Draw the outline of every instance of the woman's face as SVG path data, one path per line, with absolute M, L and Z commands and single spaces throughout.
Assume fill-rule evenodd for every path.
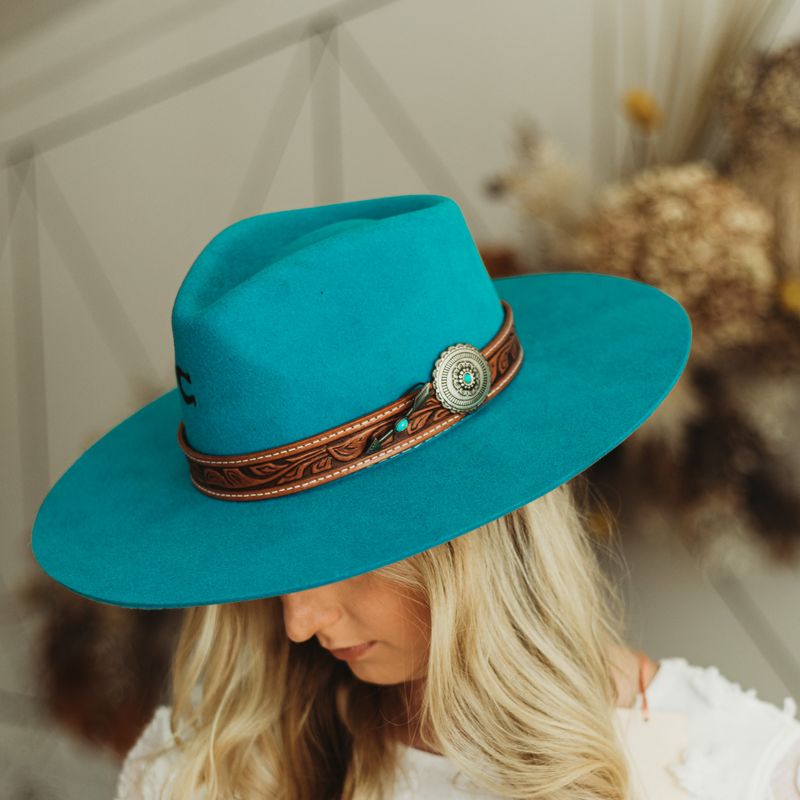
M 355 676 L 366 682 L 384 685 L 393 685 L 424 678 L 427 661 L 430 627 L 430 614 L 426 604 L 403 587 L 373 573 L 369 573 L 328 585 L 281 596 L 286 632 L 291 641 L 303 642 L 315 635 L 321 646 L 332 651 L 363 645 L 372 645 L 351 653 L 332 653 L 347 662 Z

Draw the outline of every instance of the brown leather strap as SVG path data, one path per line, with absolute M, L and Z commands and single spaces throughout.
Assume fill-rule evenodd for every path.
M 329 482 L 397 455 L 437 435 L 461 420 L 466 415 L 446 409 L 432 392 L 414 413 L 409 414 L 417 394 L 410 391 L 395 402 L 346 424 L 300 441 L 256 453 L 236 456 L 209 456 L 194 451 L 188 443 L 183 422 L 179 425 L 178 440 L 187 458 L 192 482 L 199 491 L 211 497 L 236 501 L 257 500 L 286 495 Z M 491 368 L 491 384 L 486 403 L 504 388 L 516 374 L 522 362 L 523 352 L 514 328 L 512 310 L 505 301 L 501 301 L 505 312 L 504 323 L 494 338 L 481 352 Z M 405 419 L 407 423 L 401 432 L 394 427 Z M 422 388 L 431 389 L 430 382 Z

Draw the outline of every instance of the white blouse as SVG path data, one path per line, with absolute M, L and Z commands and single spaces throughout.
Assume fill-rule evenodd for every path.
M 637 791 L 648 800 L 800 800 L 800 723 L 795 719 L 796 705 L 787 698 L 783 710 L 757 699 L 753 691 L 745 692 L 722 677 L 717 669 L 689 666 L 684 659 L 663 660 L 646 693 L 650 720 L 643 721 L 640 696 L 635 710 L 619 709 L 617 721 L 625 741 Z M 445 757 L 399 744 L 402 749 L 394 800 L 487 800 L 502 796 L 482 789 Z M 169 707 L 162 706 L 124 761 L 115 800 L 158 800 L 160 789 L 169 782 L 179 753 L 173 750 L 153 760 L 145 757 L 171 740 Z

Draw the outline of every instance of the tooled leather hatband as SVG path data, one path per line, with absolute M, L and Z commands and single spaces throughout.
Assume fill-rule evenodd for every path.
M 329 482 L 387 459 L 412 448 L 448 429 L 502 391 L 514 377 L 522 364 L 523 352 L 514 328 L 512 309 L 501 299 L 505 314 L 503 325 L 489 344 L 480 351 L 469 345 L 457 344 L 442 352 L 435 364 L 431 381 L 414 387 L 393 403 L 341 426 L 303 440 L 252 454 L 232 456 L 213 456 L 195 452 L 188 443 L 183 422 L 179 425 L 178 440 L 189 464 L 192 483 L 200 492 L 215 498 L 237 501 L 259 500 L 291 494 Z

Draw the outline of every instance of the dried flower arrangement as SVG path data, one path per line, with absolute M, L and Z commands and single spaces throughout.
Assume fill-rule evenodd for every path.
M 586 269 L 640 280 L 662 290 L 683 304 L 693 323 L 692 357 L 707 361 L 725 347 L 756 341 L 764 335 L 764 323 L 772 309 L 776 278 L 771 256 L 773 225 L 770 215 L 730 181 L 717 175 L 708 165 L 692 163 L 677 167 L 661 167 L 641 174 L 625 185 L 609 188 L 583 235 Z
M 800 223 L 800 45 L 771 56 L 746 56 L 753 46 L 766 40 L 785 7 L 767 0 L 722 0 L 714 6 L 715 21 L 702 49 L 697 29 L 705 1 L 664 4 L 656 77 L 648 84 L 629 81 L 621 103 L 628 131 L 624 148 L 617 148 L 611 124 L 595 124 L 595 159 L 615 165 L 599 178 L 619 181 L 596 194 L 592 202 L 575 203 L 549 173 L 573 174 L 565 159 L 545 159 L 538 154 L 556 151 L 522 131 L 515 166 L 493 183 L 494 192 L 513 201 L 528 224 L 547 242 L 517 261 L 529 270 L 583 269 L 627 277 L 654 285 L 682 302 L 693 322 L 693 346 L 687 371 L 657 412 L 630 438 L 589 470 L 589 477 L 608 490 L 609 506 L 658 507 L 707 566 L 742 572 L 771 553 L 786 557 L 800 548 L 800 424 L 794 424 L 800 410 Z M 607 58 L 605 87 L 614 86 L 616 54 L 605 51 Z M 636 62 L 630 23 L 621 62 Z M 729 171 L 719 175 L 708 161 L 726 167 L 725 152 L 732 142 Z M 559 186 L 546 219 L 543 212 L 553 185 Z M 720 127 L 719 98 L 731 135 Z M 592 511 L 604 527 L 602 503 Z M 639 55 L 640 75 L 648 74 Z M 612 14 L 608 3 L 595 6 Z
M 796 282 L 800 279 L 800 42 L 774 53 L 755 53 L 742 60 L 730 71 L 720 90 L 721 108 L 731 133 L 730 175 L 735 181 L 773 213 L 778 228 L 777 233 L 779 264 L 784 275 Z M 787 296 L 788 304 L 793 305 L 791 289 Z
M 693 160 L 707 159 L 719 165 L 721 123 L 715 101 L 721 77 L 747 53 L 767 46 L 791 7 L 791 3 L 768 0 L 672 0 L 661 4 L 657 41 L 648 47 L 647 3 L 643 0 L 630 0 L 622 5 L 623 17 L 617 4 L 598 0 L 594 3 L 595 25 L 593 80 L 595 99 L 593 110 L 593 147 L 595 179 L 601 182 L 622 178 L 658 164 L 678 164 Z M 621 109 L 624 113 L 626 140 L 618 146 L 619 127 L 617 115 Z M 617 46 L 609 46 L 606 40 L 617 40 Z
M 43 623 L 37 634 L 36 648 L 40 673 L 38 677 L 46 707 L 60 724 L 84 740 L 109 749 L 121 757 L 128 752 L 158 705 L 168 701 L 171 664 L 182 610 L 137 610 L 101 604 L 75 594 L 45 576 L 39 576 L 25 588 L 24 598 L 29 606 L 42 613 Z
M 652 169 L 607 192 L 584 234 L 587 269 L 644 281 L 677 298 L 687 310 L 693 325 L 692 356 L 685 374 L 656 413 L 619 448 L 589 470 L 592 478 L 633 504 L 650 504 L 667 512 L 686 541 L 708 566 L 742 572 L 769 554 L 788 557 L 800 539 L 800 465 L 786 433 L 800 405 L 800 324 L 776 310 L 773 224 L 770 214 L 729 180 L 719 176 L 706 164 Z
M 742 573 L 771 556 L 790 558 L 800 546 L 800 461 L 795 455 L 800 438 L 800 428 L 792 424 L 800 408 L 800 320 L 785 313 L 778 300 L 779 276 L 775 261 L 774 221 L 768 211 L 727 178 L 717 175 L 709 165 L 691 163 L 673 167 L 657 167 L 607 191 L 583 233 L 587 269 L 640 280 L 669 293 L 683 304 L 693 324 L 692 352 L 685 374 L 656 413 L 621 446 L 591 469 L 589 476 L 635 506 L 656 506 L 671 520 L 676 531 L 708 568 Z

